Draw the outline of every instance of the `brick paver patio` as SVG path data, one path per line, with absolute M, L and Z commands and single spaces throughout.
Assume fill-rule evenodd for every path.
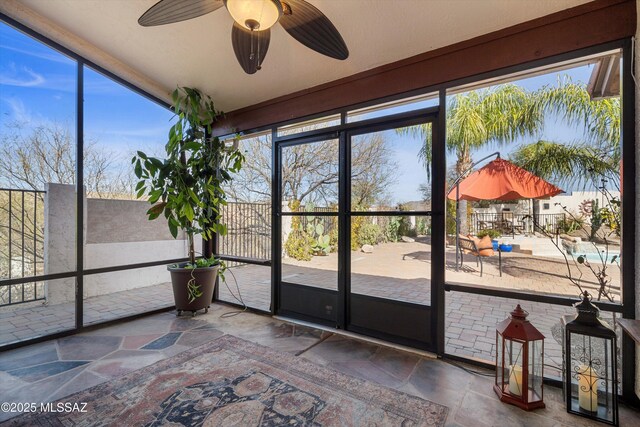
M 530 314 L 530 320 L 546 336 L 545 347 L 546 365 L 561 367 L 560 320 L 562 316 L 573 312 L 572 307 L 566 307 L 449 291 L 446 295 L 445 324 L 446 351 L 451 354 L 491 361 L 495 358 L 495 324 L 507 317 L 518 301 Z M 351 285 L 353 293 L 362 294 L 426 305 L 430 305 L 430 246 L 427 239 L 411 243 L 390 243 L 376 246 L 372 255 L 353 251 Z M 548 294 L 576 296 L 576 288 L 565 279 L 566 266 L 561 259 L 536 257 L 517 253 L 503 254 L 502 278 L 499 274 L 496 257 L 485 259 L 484 273 L 481 278 L 474 259 L 467 257 L 462 268 L 455 272 L 453 251 L 447 250 L 446 280 L 451 283 L 459 283 Z M 46 305 L 33 304 L 0 309 L 0 345 L 11 342 L 73 328 L 75 315 L 74 303 Z M 164 283 L 150 287 L 140 288 L 85 299 L 85 324 L 96 323 L 169 306 L 174 304 L 170 284 Z M 269 311 L 271 302 L 270 268 L 246 265 L 232 268 L 219 288 L 220 300 L 236 303 L 243 301 L 247 306 Z M 314 257 L 312 261 L 306 262 L 283 259 L 283 279 L 288 282 L 337 290 L 337 253 L 324 257 Z M 615 287 L 619 281 L 619 272 L 613 271 Z M 594 283 L 585 284 L 593 289 Z

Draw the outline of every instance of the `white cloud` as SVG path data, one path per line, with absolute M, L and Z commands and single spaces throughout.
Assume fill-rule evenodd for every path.
M 14 64 L 10 64 L 9 71 L 0 73 L 0 84 L 4 85 L 22 87 L 31 87 L 43 85 L 46 81 L 43 76 L 24 66 L 19 71 Z
M 8 45 L 0 44 L 0 50 L 7 50 L 12 51 L 26 55 L 45 60 L 68 65 L 74 65 L 77 63 L 75 61 L 61 54 L 54 51 L 48 52 L 43 49 L 39 50 L 39 51 L 30 46 L 30 49 L 20 49 L 16 47 Z

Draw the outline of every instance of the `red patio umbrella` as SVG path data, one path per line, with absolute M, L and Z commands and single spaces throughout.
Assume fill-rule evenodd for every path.
M 565 191 L 508 161 L 502 159 L 498 157 L 453 186 L 448 195 L 449 200 L 466 200 L 470 201 L 487 200 L 499 200 L 506 201 L 522 199 L 540 199 L 554 196 Z M 459 222 L 456 220 L 456 271 L 458 267 L 459 251 Z M 498 152 L 493 154 L 499 156 Z
M 506 160 L 497 158 L 471 174 L 459 183 L 457 190 L 455 185 L 448 194 L 448 199 L 455 200 L 458 193 L 458 200 L 476 201 L 481 200 L 501 200 L 505 201 L 523 199 L 540 199 L 554 196 L 564 191 L 554 185 Z

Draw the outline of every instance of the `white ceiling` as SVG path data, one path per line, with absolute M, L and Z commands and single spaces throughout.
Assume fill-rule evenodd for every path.
M 262 69 L 253 75 L 246 75 L 237 63 L 231 44 L 232 18 L 224 8 L 196 19 L 158 27 L 143 28 L 137 24 L 138 17 L 158 0 L 18 0 L 19 6 L 25 6 L 49 21 L 88 42 L 97 52 L 101 50 L 154 82 L 154 95 L 167 99 L 166 95 L 178 85 L 196 87 L 211 95 L 220 109 L 230 111 L 320 84 L 523 22 L 587 2 L 587 0 L 308 0 L 327 16 L 341 33 L 350 51 L 350 57 L 344 62 L 323 56 L 299 44 L 278 25 L 272 29 L 271 43 Z

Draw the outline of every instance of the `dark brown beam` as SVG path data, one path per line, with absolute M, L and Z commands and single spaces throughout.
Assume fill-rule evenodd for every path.
M 372 100 L 442 84 L 460 79 L 565 53 L 584 48 L 633 36 L 636 29 L 636 0 L 598 0 L 448 46 L 424 53 L 331 82 L 293 93 L 231 112 L 213 130 L 216 135 L 257 128 L 280 122 L 336 109 Z

